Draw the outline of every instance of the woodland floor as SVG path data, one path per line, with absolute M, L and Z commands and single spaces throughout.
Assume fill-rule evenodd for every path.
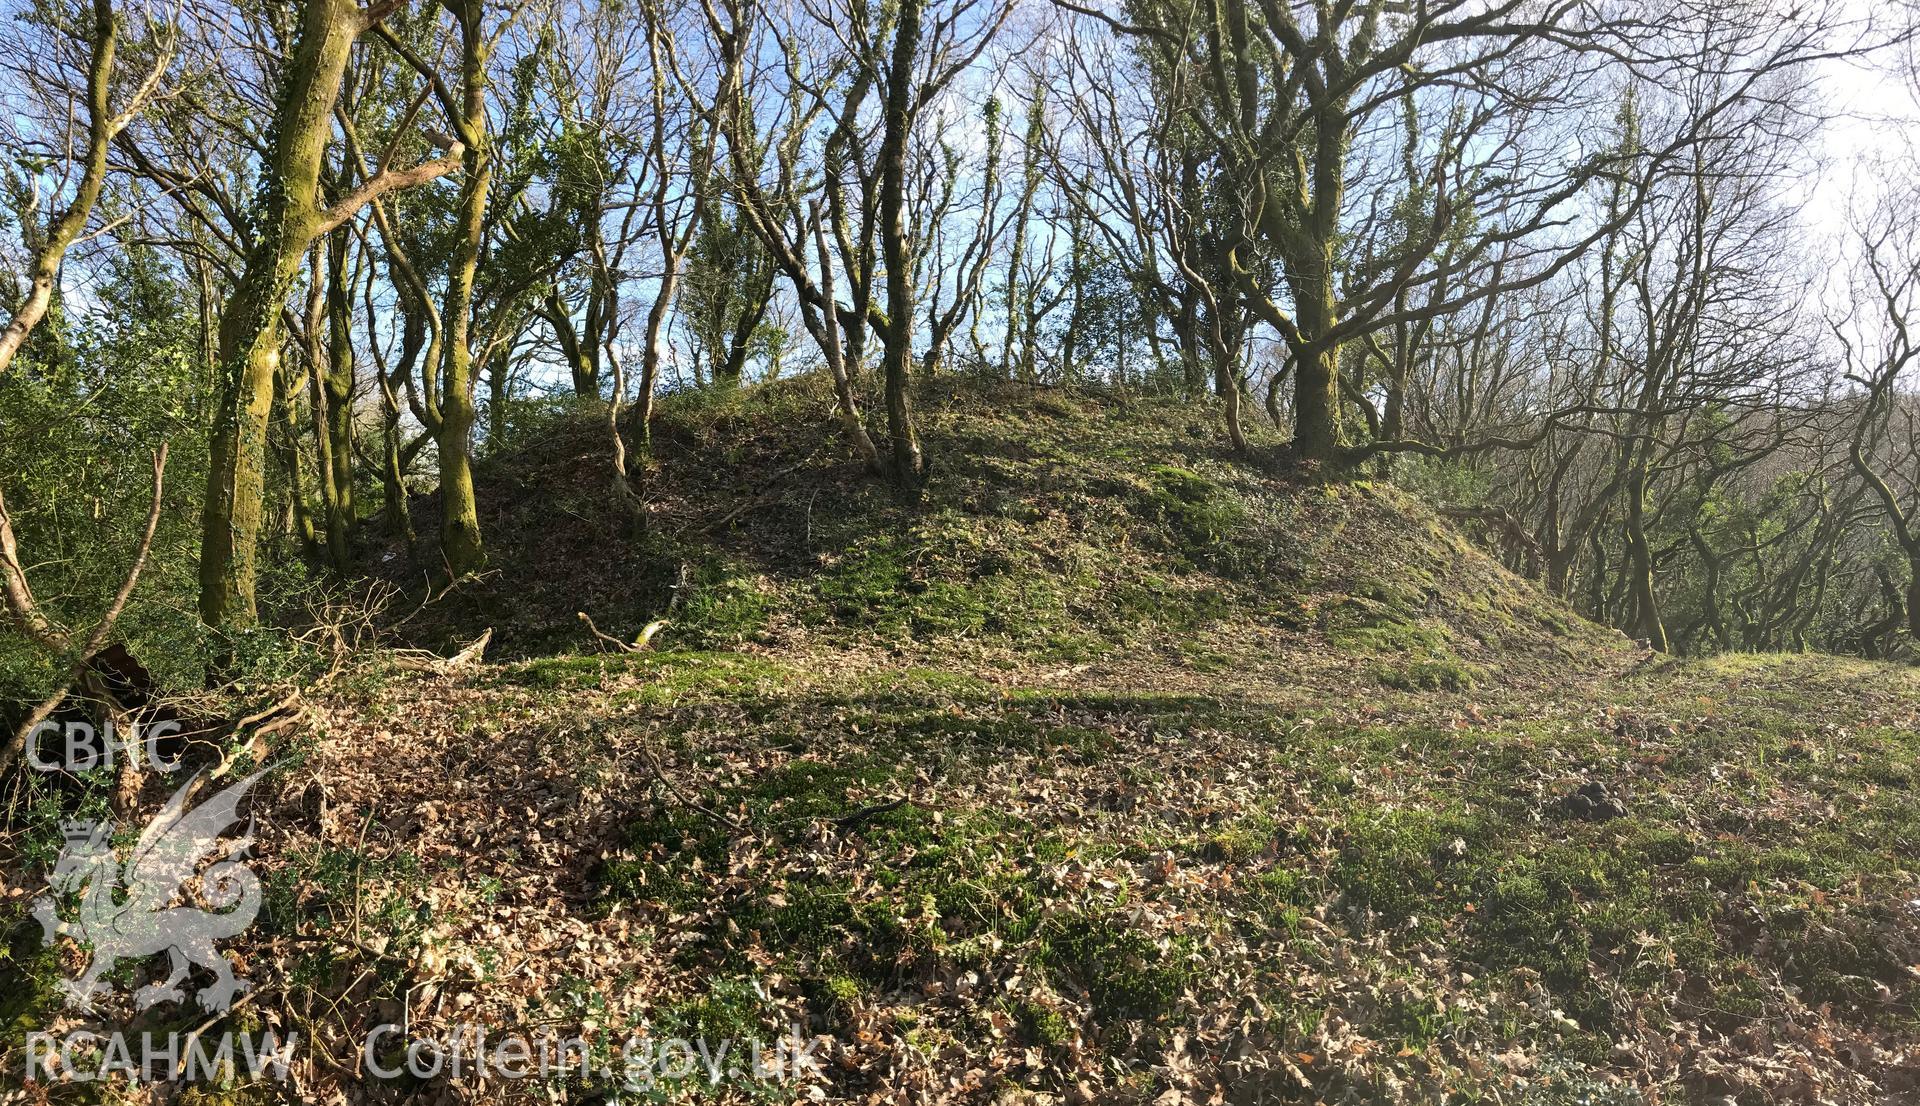
M 280 739 L 257 813 L 269 909 L 233 949 L 257 988 L 233 1021 L 302 1034 L 294 1094 L 306 1101 L 611 1101 L 619 1081 L 377 1083 L 350 1076 L 369 1027 L 406 1020 L 416 1037 L 460 1024 L 769 1041 L 799 1024 L 822 1068 L 796 1085 L 694 1075 L 634 1100 L 937 1103 L 1920 1103 L 1920 670 L 1808 656 L 1655 657 L 1572 617 L 1389 488 L 1290 486 L 1224 466 L 1189 426 L 1084 404 L 1053 415 L 935 409 L 931 438 L 972 465 L 900 527 L 856 493 L 860 478 L 824 462 L 757 485 L 702 472 L 718 501 L 653 533 L 620 610 L 619 571 L 432 606 L 410 626 L 455 642 L 481 624 L 500 626 L 507 659 L 437 673 L 403 668 L 400 653 L 363 654 L 313 697 L 306 725 Z M 512 475 L 529 489 L 510 509 L 566 511 L 586 532 L 546 525 L 537 550 L 502 549 L 500 559 L 577 557 L 610 522 L 554 487 L 583 443 Z M 83 954 L 37 952 L 38 928 L 25 923 L 0 967 L 9 1026 L 63 1025 L 50 985 Z M 672 602 L 676 621 L 655 653 L 581 653 L 575 606 L 624 636 Z M 730 444 L 725 413 L 687 439 L 762 470 L 805 442 Z M 699 459 L 668 444 L 653 494 L 670 521 Z M 974 419 L 1039 428 L 1010 447 L 966 451 Z M 272 1101 L 280 1089 L 237 1087 L 187 1101 Z M 662 592 L 685 563 L 703 566 L 677 602 Z M 1063 444 L 1099 440 L 1099 455 L 1062 457 Z M 24 874 L 1 908 L 24 915 Z

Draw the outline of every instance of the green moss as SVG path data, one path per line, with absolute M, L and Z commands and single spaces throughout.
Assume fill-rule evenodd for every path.
M 713 694 L 742 697 L 761 693 L 771 685 L 786 683 L 793 674 L 777 664 L 744 654 L 690 650 L 664 650 L 629 654 L 615 653 L 541 658 L 507 667 L 501 678 L 507 683 L 542 690 L 575 690 L 602 686 L 625 677 L 641 683 L 632 696 L 650 702 L 668 701 L 694 694 Z
M 1201 850 L 1202 859 L 1239 865 L 1248 863 L 1274 850 L 1277 846 L 1280 833 L 1279 822 L 1269 815 L 1258 814 L 1240 817 L 1222 827 L 1207 837 Z
M 951 510 L 924 515 L 903 533 L 885 532 L 861 536 L 808 580 L 815 600 L 802 611 L 802 618 L 817 626 L 857 630 L 865 641 L 875 637 L 935 641 L 968 638 L 1005 639 L 1032 645 L 1057 637 L 1069 623 L 1069 597 L 1087 586 L 1087 582 L 1042 568 L 1027 550 L 1008 549 L 995 528 Z
M 1241 880 L 1241 901 L 1251 908 L 1251 916 L 1260 928 L 1259 937 L 1270 937 L 1275 930 L 1296 936 L 1303 922 L 1303 910 L 1316 900 L 1319 889 L 1316 882 L 1291 868 L 1277 867 Z
M 1158 465 L 1147 470 L 1148 486 L 1137 510 L 1144 516 L 1158 524 L 1168 545 L 1191 561 L 1219 563 L 1222 544 L 1245 527 L 1248 512 L 1238 498 L 1217 482 L 1191 470 L 1167 465 Z
M 1444 630 L 1397 619 L 1390 610 L 1379 606 L 1371 601 L 1349 598 L 1337 611 L 1334 623 L 1329 627 L 1328 641 L 1337 648 L 1353 653 L 1419 655 L 1436 653 L 1446 650 L 1448 638 Z
M 1461 692 L 1473 689 L 1485 678 L 1484 670 L 1451 658 L 1409 661 L 1405 663 L 1376 665 L 1372 670 L 1373 677 L 1384 686 L 1407 691 L 1440 691 Z
M 523 686 L 540 689 L 569 689 L 598 685 L 609 673 L 626 667 L 625 658 L 594 655 L 580 655 L 545 658 L 525 663 L 510 670 L 507 678 Z
M 1072 1041 L 1076 1031 L 1073 1023 L 1058 1010 L 1029 998 L 1020 998 L 1010 1002 L 1011 1012 L 1026 1038 L 1035 1045 L 1046 1047 L 1062 1046 Z
M 1376 914 L 1385 925 L 1398 925 L 1424 916 L 1430 925 L 1436 920 L 1430 908 L 1455 880 L 1456 865 L 1493 831 L 1486 822 L 1470 814 L 1407 810 L 1365 810 L 1356 812 L 1331 875 L 1349 906 Z
M 734 645 L 751 639 L 766 629 L 773 613 L 782 606 L 773 584 L 746 567 L 711 552 L 701 560 L 675 619 L 674 635 L 690 644 L 712 646 Z
M 1100 1016 L 1157 1018 L 1170 1012 L 1188 988 L 1198 980 L 1205 955 L 1191 936 L 1157 937 L 1144 931 L 1123 914 L 1086 911 L 1052 915 L 1043 925 L 1038 960 L 1050 969 L 1063 971 L 1086 990 Z
M 705 897 L 707 874 L 725 862 L 730 839 L 725 829 L 703 814 L 673 803 L 659 802 L 651 811 L 626 827 L 627 843 L 636 857 L 606 861 L 594 872 L 594 880 L 607 900 L 651 900 L 682 908 L 698 905 Z
M 1666 827 L 1644 825 L 1638 822 L 1629 822 L 1619 827 L 1622 832 L 1632 836 L 1628 847 L 1636 851 L 1651 865 L 1666 866 L 1682 864 L 1691 859 L 1695 851 L 1692 841 L 1685 833 Z
M 670 1007 L 661 1014 L 656 1032 L 661 1037 L 678 1037 L 689 1040 L 746 1042 L 766 1035 L 761 1016 L 771 1007 L 750 978 L 717 979 L 711 983 L 706 994 Z

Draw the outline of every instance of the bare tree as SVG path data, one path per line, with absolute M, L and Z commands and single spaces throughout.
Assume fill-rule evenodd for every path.
M 1848 450 L 1848 460 L 1879 506 L 1888 531 L 1906 560 L 1907 584 L 1904 604 L 1908 635 L 1920 642 L 1920 476 L 1920 405 L 1911 389 L 1902 390 L 1920 350 L 1913 328 L 1920 305 L 1920 222 L 1912 211 L 1909 195 L 1890 198 L 1859 231 L 1860 252 L 1857 301 L 1873 305 L 1874 311 L 1853 326 L 1835 322 L 1833 329 L 1842 345 L 1848 378 L 1863 389 Z
M 85 231 L 108 175 L 111 143 L 127 127 L 155 93 L 170 63 L 175 33 L 171 21 L 148 21 L 152 59 L 145 76 L 138 80 L 117 113 L 112 104 L 121 29 L 111 0 L 92 0 L 90 26 L 84 38 L 84 86 L 78 91 L 84 101 L 85 129 L 82 150 L 74 158 L 72 137 L 59 149 L 69 177 L 75 168 L 79 173 L 66 204 L 32 245 L 27 298 L 14 309 L 0 337 L 0 379 L 4 378 L 21 346 L 46 314 L 54 298 L 62 263 L 67 253 Z M 68 53 L 61 40 L 70 37 L 63 27 L 50 29 L 50 52 L 59 57 Z M 28 63 L 9 65 L 23 82 L 42 79 Z M 66 190 L 57 182 L 49 191 L 56 196 Z
M 1675 3 L 1655 10 L 1609 9 L 1574 0 L 1321 5 L 1215 0 L 1145 4 L 1127 22 L 1067 0 L 1055 1 L 1139 42 L 1138 80 L 1152 83 L 1163 106 L 1162 136 L 1204 136 L 1208 176 L 1232 202 L 1188 217 L 1190 225 L 1210 227 L 1237 293 L 1288 345 L 1292 367 L 1295 454 L 1306 461 L 1351 462 L 1386 451 L 1433 451 L 1432 444 L 1379 440 L 1348 452 L 1342 430 L 1339 367 L 1342 347 L 1398 326 L 1448 314 L 1497 295 L 1547 282 L 1633 214 L 1635 203 L 1601 219 L 1590 202 L 1592 190 L 1620 179 L 1643 183 L 1679 160 L 1767 77 L 1829 53 L 1830 10 L 1789 17 Z M 1688 87 L 1701 72 L 1715 75 L 1717 99 L 1629 149 L 1591 141 L 1581 107 L 1617 87 L 1624 74 Z M 1353 201 L 1380 188 L 1370 167 L 1385 163 L 1411 187 L 1392 211 L 1398 232 L 1356 256 L 1345 245 L 1370 239 L 1356 230 Z M 1405 158 L 1363 156 L 1396 144 L 1410 152 Z M 1282 289 L 1266 287 L 1266 275 L 1277 269 Z M 1411 120 L 1437 121 L 1415 136 Z
M 912 412 L 911 381 L 916 335 L 916 263 L 926 230 L 911 225 L 908 183 L 913 137 L 941 93 L 988 47 L 1012 11 L 1002 0 L 959 0 L 930 6 L 922 0 L 877 10 L 863 0 L 807 7 L 774 32 L 782 62 L 775 67 L 750 66 L 768 13 L 742 0 L 704 6 L 721 73 L 715 118 L 727 145 L 727 182 L 739 209 L 793 287 L 806 327 L 823 349 L 830 336 L 823 315 L 837 313 L 832 337 L 850 381 L 860 372 L 869 328 L 879 339 L 887 426 L 886 474 L 905 487 L 917 486 L 924 474 L 924 458 Z M 832 243 L 845 263 L 849 304 L 828 301 L 805 260 L 807 186 L 800 163 L 805 138 L 817 132 L 821 140 L 821 184 Z M 800 44 L 824 39 L 821 56 L 804 56 Z M 884 277 L 885 304 L 873 293 Z

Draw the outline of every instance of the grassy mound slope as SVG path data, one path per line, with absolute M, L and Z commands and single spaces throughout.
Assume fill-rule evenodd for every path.
M 909 504 L 852 464 L 818 380 L 800 379 L 726 398 L 670 401 L 657 419 L 653 456 L 636 484 L 649 509 L 640 525 L 614 502 L 603 426 L 588 419 L 561 423 L 526 450 L 482 465 L 478 479 L 495 572 L 438 602 L 409 626 L 424 643 L 443 646 L 494 627 L 495 655 L 530 656 L 596 648 L 576 612 L 623 639 L 663 613 L 673 617 L 667 640 L 680 647 L 788 650 L 825 647 L 965 659 L 974 667 L 1022 670 L 1150 657 L 1158 675 L 1171 666 L 1208 677 L 1300 669 L 1303 655 L 1332 652 L 1350 663 L 1306 666 L 1294 678 L 1328 675 L 1396 686 L 1464 690 L 1490 674 L 1578 667 L 1624 645 L 1503 571 L 1425 509 L 1388 487 L 1291 484 L 1227 460 L 1211 416 L 1190 406 L 1092 394 L 951 383 L 920 397 L 927 447 L 936 467 L 923 498 Z

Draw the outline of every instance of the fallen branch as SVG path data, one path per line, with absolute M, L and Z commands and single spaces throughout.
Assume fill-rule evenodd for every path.
M 493 631 L 490 626 L 480 635 L 444 663 L 442 668 L 454 668 L 478 663 L 482 660 L 485 651 L 490 642 Z
M 908 802 L 908 798 L 903 796 L 889 801 L 862 807 L 846 815 L 832 819 L 832 824 L 841 829 L 852 828 L 871 818 L 900 808 Z
M 586 612 L 582 611 L 576 614 L 593 636 L 601 642 L 621 652 L 630 654 L 647 651 L 650 647 L 652 639 L 671 623 L 667 618 L 657 619 L 647 624 L 631 643 L 622 641 L 601 631 Z
M 768 507 L 781 505 L 786 501 L 781 496 L 762 499 L 751 500 L 732 509 L 716 521 L 701 528 L 700 533 L 706 534 L 718 531 L 748 512 Z
M 490 626 L 482 634 L 451 657 L 442 657 L 426 652 L 410 652 L 396 655 L 393 662 L 395 666 L 404 670 L 444 673 L 479 663 L 490 641 L 493 630 Z
M 687 795 L 668 777 L 651 751 L 642 746 L 639 750 L 653 777 L 678 801 L 695 811 L 742 835 L 747 829 L 736 820 Z
M 219 779 L 228 774 L 243 753 L 252 755 L 256 764 L 264 763 L 266 756 L 266 738 L 294 724 L 306 715 L 303 692 L 296 690 L 273 704 L 241 719 L 234 724 L 233 734 L 237 737 L 253 727 L 251 736 L 246 744 L 223 755 L 220 762 L 209 774 L 209 779 Z

